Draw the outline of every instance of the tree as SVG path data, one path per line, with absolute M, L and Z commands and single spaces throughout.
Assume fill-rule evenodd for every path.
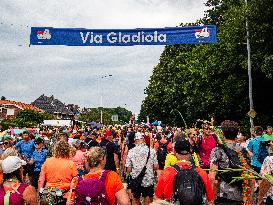
M 81 115 L 79 119 L 79 120 L 87 122 L 93 122 L 91 121 L 100 122 L 101 110 L 102 108 L 103 114 L 103 123 L 107 125 L 113 124 L 112 119 L 111 120 L 112 115 L 118 115 L 119 119 L 119 121 L 114 123 L 123 123 L 128 122 L 130 117 L 132 114 L 133 113 L 129 111 L 124 108 L 120 107 L 114 108 L 104 108 L 98 107 L 100 108 L 92 108 L 91 111 Z
M 5 96 L 1 96 L 1 100 L 6 100 L 6 97 Z
M 272 20 L 273 16 L 273 2 L 269 0 L 264 1 L 252 0 L 247 7 L 244 1 L 209 0 L 206 5 L 211 7 L 206 13 L 204 18 L 195 23 L 213 24 L 217 24 L 218 36 L 218 43 L 213 45 L 178 45 L 166 46 L 160 58 L 160 62 L 154 69 L 148 85 L 145 91 L 146 95 L 141 107 L 141 114 L 143 117 L 148 115 L 151 119 L 159 119 L 166 123 L 170 124 L 183 125 L 183 121 L 179 113 L 179 111 L 189 124 L 194 123 L 196 119 L 208 119 L 213 115 L 219 123 L 225 119 L 235 120 L 241 122 L 241 124 L 249 123 L 246 114 L 249 110 L 248 89 L 247 60 L 247 55 L 245 41 L 246 32 L 245 28 L 246 16 L 249 21 L 250 32 L 251 34 L 253 91 L 254 106 L 258 114 L 255 122 L 262 125 L 272 122 L 273 118 L 272 100 L 272 95 L 264 95 L 264 91 L 273 89 L 272 71 L 273 55 L 272 46 L 273 42 L 273 38 L 272 34 L 273 30 Z
M 5 119 L 1 121 L 1 125 L 6 129 L 9 127 L 7 126 L 18 127 L 35 127 L 40 124 L 45 120 L 53 119 L 54 118 L 52 115 L 45 113 L 41 113 L 33 110 L 25 109 L 27 110 L 23 110 L 17 113 L 14 118 L 9 120 L 7 119 Z

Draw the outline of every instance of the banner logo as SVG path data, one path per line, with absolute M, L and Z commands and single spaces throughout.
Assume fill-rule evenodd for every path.
M 208 33 L 208 28 L 206 27 L 200 30 L 196 30 L 195 33 L 195 37 L 198 38 L 208 38 L 210 35 L 209 31 Z
M 37 39 L 46 39 L 50 40 L 51 38 L 51 32 L 50 34 L 49 29 L 45 29 L 44 31 L 37 31 Z

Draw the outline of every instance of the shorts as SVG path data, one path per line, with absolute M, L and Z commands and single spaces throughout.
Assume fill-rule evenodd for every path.
M 225 198 L 219 197 L 218 196 L 215 202 L 215 205 L 242 205 L 243 202 L 242 201 L 238 201 L 230 200 Z
M 153 197 L 154 193 L 154 185 L 150 185 L 152 186 L 146 187 L 141 186 L 139 190 L 134 190 L 134 191 L 132 190 L 134 198 L 140 198 L 141 196 L 144 197 Z

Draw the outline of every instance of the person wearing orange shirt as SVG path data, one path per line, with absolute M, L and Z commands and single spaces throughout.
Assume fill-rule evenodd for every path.
M 106 200 L 106 203 L 110 205 L 117 205 L 115 204 L 124 205 L 129 205 L 129 198 L 124 187 L 122 182 L 119 176 L 116 172 L 104 169 L 106 162 L 106 150 L 101 147 L 91 147 L 89 151 L 85 153 L 86 159 L 86 163 L 87 161 L 86 167 L 90 171 L 85 175 L 83 176 L 81 182 L 78 177 L 75 187 L 75 200 L 72 196 L 71 199 L 67 204 L 74 204 L 74 200 L 78 204 L 85 204 L 92 194 L 91 192 L 98 189 L 98 187 L 93 187 L 92 189 L 85 184 L 88 184 L 88 180 L 96 180 L 96 184 L 100 184 L 97 181 L 101 180 L 102 177 L 104 177 L 104 190 L 106 194 L 106 198 L 102 193 L 97 193 L 101 196 L 105 198 L 99 200 Z
M 44 188 L 44 184 L 46 188 L 55 188 L 60 190 L 64 193 L 68 191 L 70 189 L 70 185 L 72 180 L 78 173 L 76 165 L 71 159 L 70 161 L 70 146 L 68 142 L 63 140 L 59 141 L 55 144 L 53 153 L 53 157 L 48 158 L 43 165 L 41 169 L 41 171 L 38 183 L 38 189 L 41 193 Z
M 174 178 L 178 172 L 174 166 L 170 166 L 170 167 L 165 168 L 161 173 L 159 177 L 157 185 L 155 191 L 155 199 L 163 199 L 169 201 L 174 200 L 173 197 Z M 194 166 L 190 160 L 191 160 L 190 150 L 190 144 L 188 140 L 187 139 L 183 139 L 176 142 L 175 141 L 174 152 L 174 153 L 177 159 L 177 161 L 176 165 L 178 165 L 181 169 L 186 170 L 184 169 L 189 169 L 193 166 Z M 214 200 L 214 195 L 211 183 L 209 179 L 208 175 L 204 170 L 199 167 L 195 167 L 195 169 L 197 173 L 201 178 L 204 184 L 206 196 L 208 201 L 210 205 L 212 205 Z

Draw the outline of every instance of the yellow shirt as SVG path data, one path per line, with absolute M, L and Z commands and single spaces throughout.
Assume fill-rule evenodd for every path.
M 172 166 L 176 164 L 177 160 L 177 159 L 173 152 L 172 152 L 168 154 L 167 155 L 166 157 L 164 169 L 170 166 Z

